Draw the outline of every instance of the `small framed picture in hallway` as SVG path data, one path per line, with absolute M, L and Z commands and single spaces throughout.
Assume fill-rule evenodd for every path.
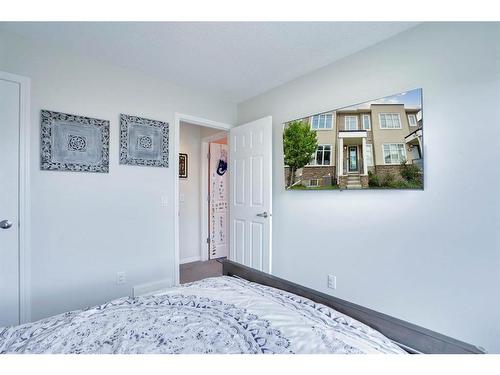
M 301 118 L 285 123 L 283 133 L 284 171 L 285 186 L 287 190 L 328 190 L 351 189 L 404 189 L 423 190 L 424 180 L 422 89 L 415 89 L 382 98 Z
M 187 178 L 188 176 L 188 155 L 184 153 L 179 153 L 179 177 L 182 178 Z

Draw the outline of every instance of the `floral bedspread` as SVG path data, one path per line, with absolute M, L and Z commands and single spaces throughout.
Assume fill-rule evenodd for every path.
M 13 327 L 0 328 L 0 353 L 231 353 L 405 353 L 400 348 L 376 331 L 361 323 L 325 306 L 293 294 L 236 278 L 223 276 L 204 280 L 165 290 L 155 294 L 132 298 L 122 298 L 91 308 L 62 314 L 31 323 Z

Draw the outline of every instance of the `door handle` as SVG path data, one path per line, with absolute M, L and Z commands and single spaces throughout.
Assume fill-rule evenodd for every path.
M 1 221 L 0 222 L 0 228 L 3 229 L 8 229 L 12 227 L 13 223 L 11 221 L 7 220 L 3 220 Z
M 256 216 L 266 218 L 271 215 L 269 214 L 265 211 L 265 212 L 257 214 Z

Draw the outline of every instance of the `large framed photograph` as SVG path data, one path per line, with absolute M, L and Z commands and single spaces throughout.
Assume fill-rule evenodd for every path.
M 120 117 L 120 164 L 124 164 L 140 166 L 168 167 L 169 147 L 169 127 L 168 123 L 140 117 L 121 114 Z
M 47 110 L 41 110 L 41 131 L 40 135 L 41 149 L 41 170 L 109 173 L 109 121 Z
M 179 177 L 182 178 L 187 178 L 188 176 L 188 155 L 184 153 L 179 153 Z
M 415 89 L 379 99 L 343 108 L 333 110 L 290 121 L 284 124 L 283 139 L 285 186 L 287 190 L 384 189 L 407 189 L 424 190 L 424 162 L 422 95 L 422 89 Z

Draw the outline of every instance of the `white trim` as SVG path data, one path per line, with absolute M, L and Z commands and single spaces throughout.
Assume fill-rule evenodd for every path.
M 340 138 L 362 138 L 367 137 L 367 131 L 363 130 L 351 131 L 340 130 L 338 136 Z
M 31 321 L 31 240 L 30 242 L 31 228 L 30 224 L 31 216 L 30 183 L 30 89 L 31 82 L 30 78 L 0 71 L 0 79 L 6 80 L 19 83 L 20 87 L 20 112 L 19 135 L 19 239 L 19 317 L 20 325 Z
M 366 131 L 370 131 L 371 129 L 371 116 L 368 114 L 363 114 L 362 117 L 362 129 Z M 365 129 L 364 125 L 364 121 L 365 117 L 368 118 L 368 125 L 369 125 L 367 129 Z
M 197 256 L 196 256 L 184 258 L 180 260 L 180 264 L 184 264 L 199 261 L 201 261 L 201 257 L 199 255 Z
M 334 129 L 334 112 L 325 112 L 327 113 L 322 113 L 310 116 L 310 129 L 316 131 L 330 131 Z M 319 126 L 319 123 L 321 116 L 325 116 L 325 127 L 326 125 L 326 119 L 328 115 L 330 115 L 332 120 L 331 121 L 331 125 L 330 127 L 320 128 L 316 128 L 318 129 L 313 128 L 313 124 L 314 118 L 315 116 L 319 116 L 318 123 Z
M 373 167 L 375 166 L 374 157 L 373 148 L 373 144 L 371 143 L 367 143 L 366 146 L 366 148 L 370 147 L 370 155 L 372 163 L 371 165 L 368 165 L 368 163 L 366 163 L 367 167 Z M 366 152 L 366 153 L 368 157 L 368 152 Z
M 164 279 L 158 280 L 153 282 L 137 285 L 132 288 L 132 297 L 143 296 L 151 294 L 155 292 L 157 293 L 163 290 L 171 287 L 172 283 L 172 279 Z
M 394 163 L 386 163 L 385 159 L 384 146 L 385 145 L 402 145 L 403 147 L 404 154 L 405 160 L 408 160 L 407 156 L 406 151 L 405 143 L 384 143 L 380 146 L 382 146 L 382 156 L 384 165 L 400 165 L 401 163 L 402 162 Z
M 346 115 L 344 118 L 344 130 L 346 131 L 361 130 L 359 129 L 359 125 L 358 116 L 357 115 Z M 356 129 L 348 129 L 347 126 L 347 119 L 350 118 L 355 118 L 356 122 Z
M 401 117 L 399 113 L 389 112 L 385 112 L 383 113 L 379 113 L 379 126 L 381 130 L 398 130 L 402 129 L 402 124 Z M 399 123 L 399 127 L 395 128 L 382 127 L 382 123 L 381 118 L 382 115 L 397 115 L 398 117 Z
M 326 167 L 333 166 L 332 164 L 328 165 L 309 165 L 309 164 L 303 167 L 304 168 L 317 168 Z
M 318 144 L 317 147 L 316 151 L 314 153 L 314 162 L 315 164 L 309 164 L 304 167 L 310 166 L 313 167 L 325 167 L 332 166 L 333 145 L 331 144 Z M 330 148 L 330 163 L 328 164 L 316 164 L 316 155 L 317 157 L 318 148 L 321 146 L 329 146 Z M 324 161 L 324 152 L 325 150 L 323 148 L 323 156 L 322 160 Z
M 408 143 L 416 139 L 420 139 L 421 136 L 422 138 L 422 129 L 418 129 L 409 135 L 405 137 L 405 142 Z
M 363 172 L 362 174 L 366 176 L 368 172 L 368 168 L 366 160 L 366 154 L 367 156 L 366 148 L 367 144 L 366 142 L 366 138 L 363 138 L 362 141 L 363 167 Z
M 208 225 L 209 227 L 209 205 L 208 194 L 209 187 L 208 183 L 209 173 L 209 162 L 208 158 L 209 152 L 209 143 L 224 138 L 228 138 L 229 136 L 228 131 L 219 132 L 210 136 L 205 137 L 201 139 L 201 161 L 200 159 L 201 167 L 201 179 L 200 200 L 202 208 L 201 211 L 201 222 L 200 220 L 201 227 L 200 250 L 200 260 L 205 261 L 209 259 L 209 247 L 207 241 L 209 234 Z
M 229 124 L 219 122 L 195 116 L 190 115 L 182 114 L 176 112 L 175 117 L 176 121 L 182 122 L 186 122 L 190 124 L 217 129 L 228 131 L 234 126 Z
M 174 120 L 172 136 L 172 149 L 171 164 L 173 169 L 174 187 L 172 197 L 174 208 L 172 212 L 174 223 L 174 260 L 173 265 L 174 285 L 180 285 L 180 279 L 179 268 L 180 262 L 179 239 L 179 189 L 178 166 L 178 159 L 180 136 L 179 137 L 180 121 L 192 124 L 229 131 L 233 126 L 228 124 L 217 122 L 210 120 L 190 115 L 175 112 L 174 116 Z
M 316 187 L 320 186 L 320 179 L 318 178 L 312 178 L 314 179 L 309 179 L 309 185 L 308 183 L 307 187 Z M 312 185 L 311 182 L 312 181 L 316 181 L 316 185 Z
M 410 127 L 416 127 L 418 126 L 418 122 L 417 119 L 416 114 L 415 114 L 409 113 L 411 114 L 407 114 L 408 123 Z M 411 117 L 413 117 L 415 120 L 414 124 L 411 123 L 410 118 Z
M 201 179 L 200 197 L 201 207 L 201 219 L 200 224 L 201 226 L 200 231 L 201 235 L 200 242 L 200 260 L 204 261 L 209 259 L 209 246 L 207 239 L 209 235 L 208 226 L 208 217 L 209 213 L 208 208 L 209 204 L 208 197 L 208 165 L 209 161 L 208 157 L 209 153 L 209 142 L 205 142 L 203 137 L 201 144 L 200 167 Z M 180 263 L 182 264 L 182 260 Z
M 343 138 L 340 137 L 338 141 L 338 161 L 337 165 L 338 169 L 337 178 L 337 182 L 339 182 L 338 177 L 342 176 L 343 174 Z

